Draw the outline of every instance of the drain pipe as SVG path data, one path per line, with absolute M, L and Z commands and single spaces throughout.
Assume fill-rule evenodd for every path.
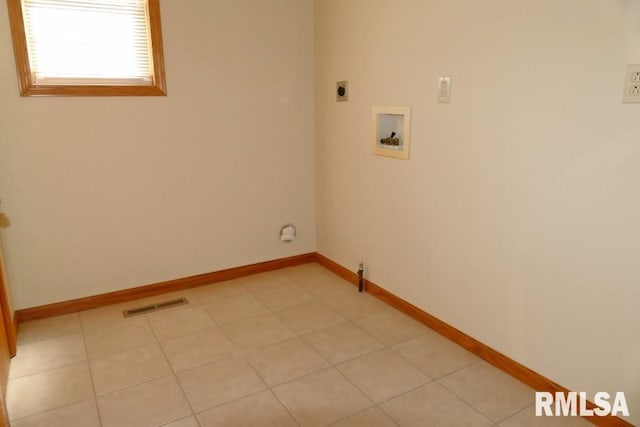
M 359 291 L 359 292 L 363 292 L 364 286 L 364 279 L 363 275 L 364 271 L 364 267 L 363 263 L 359 263 L 358 277 Z

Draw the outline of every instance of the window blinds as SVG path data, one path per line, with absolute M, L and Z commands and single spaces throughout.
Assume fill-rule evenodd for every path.
M 22 0 L 22 4 L 29 58 L 35 84 L 62 85 L 153 85 L 153 67 L 146 0 Z

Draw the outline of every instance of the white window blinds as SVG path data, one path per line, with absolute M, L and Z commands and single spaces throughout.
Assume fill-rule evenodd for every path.
M 58 85 L 153 85 L 153 67 L 146 0 L 22 0 L 22 4 L 29 58 L 35 84 Z

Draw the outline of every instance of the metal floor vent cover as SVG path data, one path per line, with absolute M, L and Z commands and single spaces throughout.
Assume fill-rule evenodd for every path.
M 141 307 L 137 307 L 132 309 L 124 310 L 122 313 L 125 318 L 144 314 L 149 313 L 160 310 L 175 307 L 182 305 L 188 304 L 188 300 L 185 298 L 181 298 L 172 300 L 160 302 L 156 304 L 152 304 Z

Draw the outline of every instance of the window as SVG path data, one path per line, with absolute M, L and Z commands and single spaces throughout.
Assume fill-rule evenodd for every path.
M 8 0 L 9 12 L 21 96 L 47 95 L 70 96 L 151 96 L 165 95 L 165 84 L 160 17 L 159 0 Z

